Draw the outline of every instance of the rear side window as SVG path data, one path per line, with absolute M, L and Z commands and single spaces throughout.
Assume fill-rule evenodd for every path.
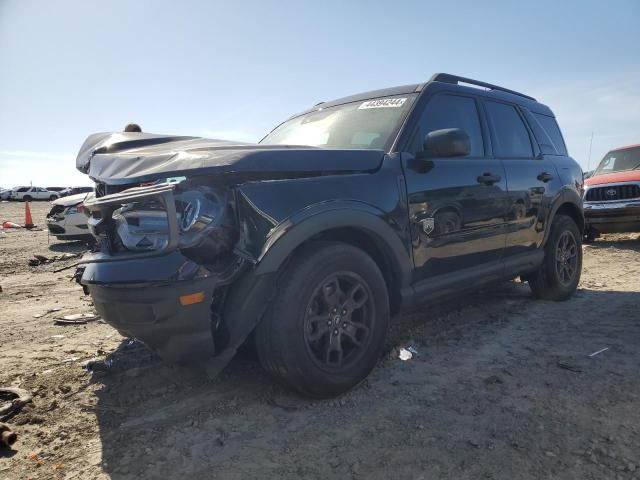
M 410 151 L 414 153 L 421 151 L 426 134 L 436 130 L 454 128 L 462 129 L 467 133 L 470 139 L 470 156 L 480 157 L 484 156 L 484 146 L 476 103 L 473 98 L 453 95 L 435 95 L 428 103 L 419 122 L 418 128 L 414 133 L 410 143 Z
M 546 132 L 552 142 L 555 149 L 560 155 L 567 155 L 567 150 L 560 130 L 555 118 L 534 112 L 533 115 Z
M 486 109 L 493 129 L 495 144 L 493 147 L 495 155 L 501 157 L 511 157 L 530 158 L 534 156 L 528 131 L 520 115 L 514 106 L 506 104 L 490 101 L 486 101 Z
M 31 189 L 28 187 L 24 187 L 20 188 L 16 191 L 21 193 L 29 191 Z

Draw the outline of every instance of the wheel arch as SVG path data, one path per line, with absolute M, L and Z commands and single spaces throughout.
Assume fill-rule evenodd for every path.
M 545 245 L 550 233 L 552 223 L 556 215 L 560 214 L 569 216 L 575 221 L 581 234 L 584 234 L 585 230 L 585 222 L 582 205 L 582 199 L 578 193 L 572 190 L 567 189 L 559 196 L 552 209 L 545 235 L 544 243 Z
M 302 247 L 310 242 L 320 240 L 339 241 L 360 248 L 371 257 L 381 270 L 389 293 L 391 312 L 396 313 L 400 306 L 401 290 L 410 286 L 412 261 L 409 250 L 405 246 L 401 238 L 402 233 L 392 227 L 392 223 L 373 207 L 357 202 L 349 202 L 350 205 L 333 205 L 328 209 L 312 212 L 306 212 L 302 218 L 291 218 L 284 222 L 270 234 L 256 265 L 255 274 L 259 275 L 278 272 Z

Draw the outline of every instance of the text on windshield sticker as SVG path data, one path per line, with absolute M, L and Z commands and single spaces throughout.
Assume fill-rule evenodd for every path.
M 405 102 L 407 98 L 393 98 L 389 99 L 381 99 L 366 101 L 361 104 L 357 109 L 385 108 L 394 108 L 401 107 Z

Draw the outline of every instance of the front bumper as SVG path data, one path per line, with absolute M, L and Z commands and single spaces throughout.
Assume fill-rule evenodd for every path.
M 189 363 L 202 362 L 214 355 L 213 324 L 214 313 L 212 307 L 215 290 L 225 284 L 220 278 L 175 251 L 164 257 L 100 263 L 88 263 L 83 269 L 79 281 L 88 291 L 100 316 L 123 335 L 136 338 L 147 345 L 166 361 L 172 363 Z M 181 296 L 197 294 L 203 299 L 195 303 L 181 302 Z M 101 258 L 100 252 L 85 255 L 82 260 L 90 262 L 92 258 Z
M 117 329 L 122 335 L 139 339 L 165 360 L 172 363 L 196 363 L 203 362 L 212 357 L 215 352 L 212 330 L 212 317 L 211 304 L 216 284 L 211 278 L 191 281 L 175 282 L 160 286 L 107 286 L 95 284 L 87 285 L 97 311 L 106 322 Z M 198 303 L 183 305 L 180 300 L 180 296 L 192 294 L 202 292 L 204 300 Z
M 51 235 L 55 236 L 59 239 L 66 240 L 90 240 L 94 238 L 89 231 L 87 224 L 82 224 L 74 223 L 73 218 L 62 218 L 50 217 L 46 219 L 47 227 Z
M 635 232 L 640 231 L 640 199 L 612 202 L 584 202 L 584 212 L 587 228 L 593 229 L 600 233 L 612 233 Z

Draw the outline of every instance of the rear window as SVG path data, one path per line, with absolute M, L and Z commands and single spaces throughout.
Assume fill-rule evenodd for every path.
M 558 154 L 563 155 L 567 155 L 567 150 L 560 130 L 555 118 L 537 113 L 533 113 L 534 116 L 543 128 L 547 134 Z

